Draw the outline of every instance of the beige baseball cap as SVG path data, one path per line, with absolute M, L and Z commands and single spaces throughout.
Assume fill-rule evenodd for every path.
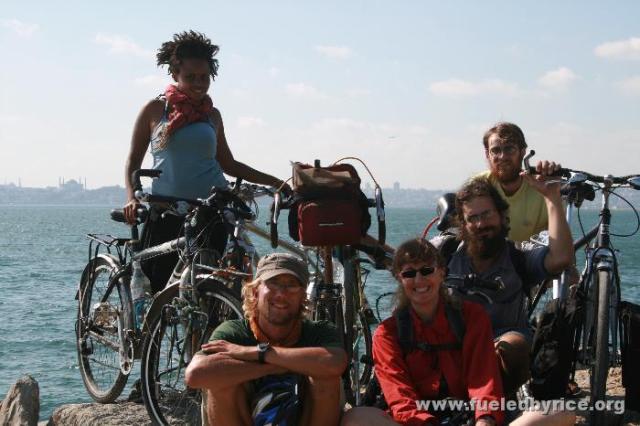
M 309 279 L 309 273 L 306 264 L 298 257 L 288 253 L 273 253 L 262 257 L 258 263 L 255 277 L 256 279 L 267 280 L 276 276 L 284 274 L 288 274 L 292 275 L 298 279 L 302 286 L 306 287 Z

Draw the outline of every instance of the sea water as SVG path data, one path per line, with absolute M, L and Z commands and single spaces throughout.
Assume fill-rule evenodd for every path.
M 82 270 L 89 259 L 87 233 L 108 233 L 124 237 L 128 236 L 128 226 L 109 220 L 109 206 L 0 206 L 0 399 L 4 396 L 11 384 L 23 374 L 29 373 L 40 383 L 41 419 L 48 418 L 55 407 L 67 403 L 91 402 L 80 377 L 76 351 L 74 327 L 78 304 L 74 298 Z M 613 238 L 613 244 L 620 252 L 622 291 L 623 299 L 640 302 L 640 234 L 630 238 Z M 387 233 L 389 243 L 394 246 L 406 239 L 420 234 L 435 212 L 429 209 L 398 209 L 388 208 L 387 213 Z M 365 292 L 373 308 L 378 295 L 394 290 L 396 284 L 387 271 L 373 271 L 367 279 Z M 613 232 L 626 235 L 635 229 L 636 217 L 632 211 L 613 210 Z M 598 219 L 596 211 L 582 211 L 582 218 L 586 229 L 590 228 Z M 139 376 L 139 362 L 136 366 L 122 397 L 128 396 L 132 382 Z M 271 250 L 266 241 L 255 238 L 255 244 L 261 254 Z M 574 220 L 574 236 L 579 234 L 579 224 Z M 267 221 L 262 214 L 258 224 Z M 281 234 L 287 228 L 280 225 Z M 370 230 L 375 233 L 375 222 Z M 385 304 L 381 303 L 383 313 Z

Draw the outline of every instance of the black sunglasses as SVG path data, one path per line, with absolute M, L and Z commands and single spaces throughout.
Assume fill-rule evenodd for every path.
M 435 267 L 425 266 L 418 269 L 419 270 L 414 269 L 410 269 L 400 272 L 400 275 L 404 278 L 415 278 L 417 273 L 420 272 L 420 274 L 424 277 L 425 277 L 431 274 L 435 271 Z

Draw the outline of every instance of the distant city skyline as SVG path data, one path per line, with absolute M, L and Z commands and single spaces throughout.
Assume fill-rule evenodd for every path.
M 156 68 L 154 54 L 174 33 L 191 29 L 203 32 L 220 46 L 220 71 L 209 92 L 223 117 L 230 149 L 239 161 L 283 179 L 291 175 L 290 161 L 310 162 L 319 157 L 325 165 L 348 155 L 364 160 L 384 188 L 397 182 L 408 188 L 452 188 L 486 167 L 481 134 L 496 122 L 506 120 L 520 124 L 538 159 L 552 159 L 566 166 L 596 173 L 629 174 L 639 172 L 640 138 L 640 1 L 624 0 L 606 3 L 594 0 L 561 2 L 545 0 L 535 2 L 406 0 L 401 2 L 369 0 L 309 2 L 271 1 L 217 2 L 194 0 L 185 5 L 150 0 L 97 2 L 68 0 L 62 8 L 57 2 L 4 0 L 0 14 L 0 54 L 3 59 L 3 88 L 0 99 L 0 177 L 32 188 L 54 184 L 58 176 L 86 176 L 89 188 L 124 184 L 124 165 L 136 116 L 144 104 L 163 91 L 171 81 L 165 70 Z M 149 168 L 152 159 L 147 154 L 143 165 Z
M 40 189 L 60 187 L 71 182 L 81 185 L 85 190 L 90 189 L 88 190 L 98 189 L 106 187 L 118 186 L 123 187 L 123 185 L 121 184 L 106 185 L 98 187 L 88 187 L 86 177 L 74 178 L 67 179 L 64 177 L 58 177 L 58 181 L 55 186 L 51 185 L 29 187 L 25 186 L 25 188 L 36 188 Z M 393 182 L 391 186 L 382 188 L 397 190 L 402 189 L 429 190 L 438 190 L 444 188 L 406 188 L 402 186 L 400 182 Z M 20 183 L 20 178 L 18 178 L 18 183 L 4 179 L 4 186 L 15 186 L 22 187 Z M 374 184 L 370 181 L 363 180 L 363 187 L 366 189 L 372 189 Z

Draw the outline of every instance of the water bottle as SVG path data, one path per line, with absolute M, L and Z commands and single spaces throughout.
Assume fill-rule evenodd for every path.
M 140 329 L 142 326 L 148 302 L 150 298 L 151 290 L 151 284 L 149 279 L 143 272 L 140 261 L 134 261 L 132 263 L 132 271 L 131 284 L 130 286 L 134 309 L 134 316 L 136 328 Z

